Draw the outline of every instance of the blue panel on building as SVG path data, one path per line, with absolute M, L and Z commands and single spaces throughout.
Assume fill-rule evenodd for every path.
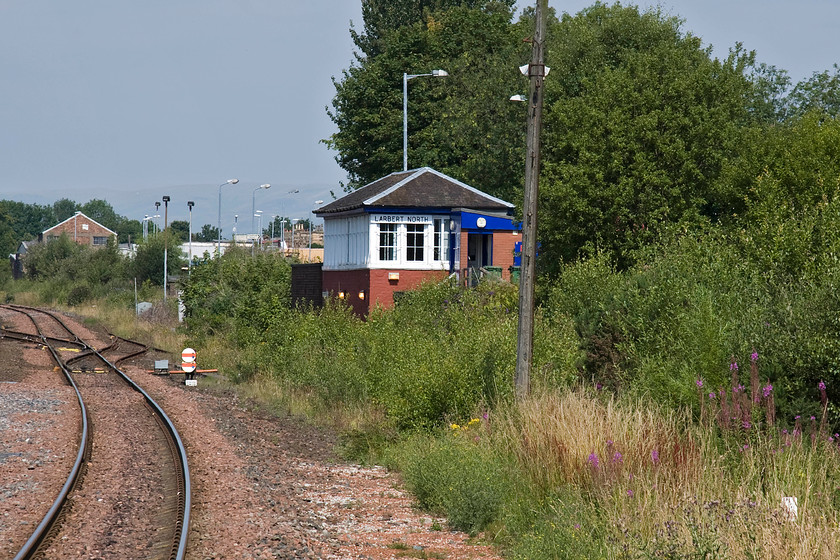
M 467 212 L 461 212 L 461 229 L 466 230 L 513 231 L 521 228 L 515 227 L 511 217 L 504 217 Z M 478 223 L 479 219 L 483 219 L 485 222 L 481 228 Z

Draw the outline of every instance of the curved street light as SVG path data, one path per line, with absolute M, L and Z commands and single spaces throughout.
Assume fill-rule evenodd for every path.
M 218 233 L 217 252 L 221 258 L 221 251 L 220 247 L 221 243 L 221 188 L 228 184 L 236 184 L 240 181 L 235 178 L 228 180 L 220 185 L 219 184 L 218 203 L 218 214 L 217 223 Z
M 424 74 L 410 74 L 404 73 L 403 78 L 403 171 L 407 171 L 408 167 L 408 158 L 407 153 L 408 137 L 407 130 L 408 126 L 407 117 L 408 87 L 408 81 L 413 78 L 426 76 L 445 77 L 449 75 L 445 70 L 437 69 L 430 73 Z
M 255 188 L 252 194 L 252 216 L 251 233 L 254 233 L 254 225 L 255 205 L 255 194 L 258 190 L 263 189 L 268 189 L 272 186 L 267 183 L 259 186 L 260 187 Z
M 189 209 L 189 213 L 188 246 L 189 246 L 188 275 L 191 275 L 192 257 L 192 210 L 194 206 L 194 201 L 188 201 L 187 204 Z

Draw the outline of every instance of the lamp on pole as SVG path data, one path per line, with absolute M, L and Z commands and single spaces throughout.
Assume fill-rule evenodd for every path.
M 286 221 L 284 216 L 281 216 L 280 222 L 281 228 L 281 243 L 280 245 L 284 255 L 285 255 L 287 249 L 285 239 L 285 225 Z
M 164 274 L 163 297 L 164 304 L 166 302 L 167 296 L 168 266 L 168 236 L 166 232 L 168 225 L 168 203 L 170 200 L 170 196 L 163 196 L 162 198 L 165 207 L 164 222 L 164 240 L 165 244 L 164 257 Z
M 309 238 L 308 257 L 308 261 L 311 262 L 312 237 L 313 223 L 313 219 L 314 218 L 310 217 L 309 222 Z M 323 204 L 323 200 L 315 200 L 315 204 L 319 206 Z M 314 215 L 314 210 L 313 213 Z
M 410 74 L 404 73 L 403 78 L 403 171 L 407 171 L 408 167 L 408 158 L 407 154 L 408 142 L 408 135 L 407 131 L 408 125 L 407 109 L 408 97 L 408 81 L 413 78 L 426 76 L 445 77 L 449 75 L 445 70 L 437 69 L 430 73 L 424 74 Z
M 259 187 L 255 188 L 252 194 L 252 217 L 251 232 L 254 233 L 254 217 L 256 216 L 255 203 L 255 194 L 258 190 L 263 189 L 268 189 L 272 186 L 266 183 L 259 186 Z
M 284 201 L 281 201 L 281 216 L 280 214 L 282 228 L 281 233 L 281 246 L 285 252 L 285 223 L 286 223 L 284 211 Z M 299 189 L 293 189 L 289 191 L 288 190 L 287 194 L 296 194 L 300 192 Z
M 275 215 L 271 215 L 271 243 L 273 246 L 274 234 L 274 227 L 276 219 L 279 216 Z
M 155 202 L 156 209 L 156 213 L 155 218 L 159 218 L 160 217 L 159 212 L 159 208 L 161 204 L 160 200 Z M 152 223 L 155 225 L 155 236 L 159 231 L 159 225 L 155 222 Z
M 217 252 L 221 258 L 221 251 L 220 247 L 221 243 L 221 191 L 222 187 L 228 184 L 236 184 L 240 181 L 235 178 L 228 180 L 220 185 L 219 184 L 218 191 L 218 212 L 217 221 L 218 235 Z
M 192 257 L 192 246 L 191 248 L 192 240 L 192 230 L 191 226 L 192 222 L 192 210 L 194 205 L 194 201 L 188 201 L 187 203 L 189 210 L 189 221 L 188 240 L 189 252 L 188 271 L 188 275 L 192 274 L 191 273 Z

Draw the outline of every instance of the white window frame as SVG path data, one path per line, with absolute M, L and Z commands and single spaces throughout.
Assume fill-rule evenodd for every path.
M 398 241 L 399 237 L 399 224 L 393 223 L 382 223 L 378 225 L 378 261 L 383 262 L 395 262 L 399 260 L 400 246 Z M 383 244 L 383 236 L 388 236 L 390 244 Z M 382 254 L 386 254 L 385 258 Z
M 425 258 L 428 253 L 426 251 L 428 224 L 403 224 L 406 233 L 405 254 L 405 261 L 412 263 L 419 263 L 426 262 Z

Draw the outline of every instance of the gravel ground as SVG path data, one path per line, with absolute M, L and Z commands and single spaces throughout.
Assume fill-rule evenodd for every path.
M 208 389 L 199 380 L 199 387 L 185 387 L 182 375 L 158 376 L 147 373 L 142 367 L 126 366 L 125 371 L 160 403 L 175 424 L 188 451 L 192 481 L 192 517 L 187 557 L 192 560 L 295 558 L 352 559 L 441 558 L 450 560 L 499 558 L 491 548 L 473 543 L 462 533 L 432 530 L 432 526 L 445 526 L 445 520 L 422 514 L 413 508 L 410 497 L 402 490 L 399 478 L 380 467 L 367 468 L 342 462 L 334 454 L 335 436 L 292 417 L 274 417 L 239 399 L 234 392 Z M 55 384 L 54 371 L 44 361 L 45 352 L 32 346 L 25 351 L 9 350 L 12 341 L 0 341 L 0 546 L 0 557 L 13 556 L 33 526 L 20 512 L 35 510 L 33 486 L 49 487 L 47 480 L 61 472 L 63 456 L 76 454 L 63 451 L 53 427 L 75 430 L 72 402 Z M 104 346 L 107 336 L 85 330 L 82 337 Z M 106 551 L 79 553 L 79 558 L 110 558 Z M 91 537 L 102 532 L 97 526 L 77 529 L 91 531 Z M 42 465 L 32 471 L 25 465 L 39 459 Z M 32 481 L 33 472 L 43 477 L 39 482 Z

